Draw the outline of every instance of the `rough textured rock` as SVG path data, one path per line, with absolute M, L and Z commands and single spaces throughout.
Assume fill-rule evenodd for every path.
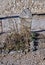
M 29 8 L 25 9 L 24 9 L 20 15 L 21 18 L 30 18 L 31 20 L 32 16 L 31 11 L 30 12 Z
M 32 6 L 31 4 L 32 8 L 31 6 L 31 12 L 34 14 L 44 14 L 45 12 L 45 0 L 32 0 Z
M 12 0 L 14 1 L 10 0 L 0 0 L 0 16 L 6 16 L 11 15 L 16 13 L 17 14 L 21 13 L 22 10 L 26 8 L 28 8 L 30 3 L 28 3 L 32 0 L 24 0 L 26 1 L 22 0 Z
M 0 0 L 0 17 L 9 16 L 16 15 L 20 15 L 21 18 L 13 19 L 12 18 L 10 19 L 0 20 L 0 22 L 2 22 L 2 28 L 0 25 L 0 31 L 1 33 L 4 32 L 15 30 L 17 32 L 19 32 L 21 29 L 21 33 L 22 32 L 28 34 L 28 38 L 29 36 L 30 32 L 29 34 L 27 33 L 26 33 L 26 29 L 28 33 L 30 30 L 31 27 L 31 31 L 36 31 L 44 29 L 43 30 L 45 29 L 45 15 L 33 15 L 32 17 L 32 14 L 44 14 L 45 12 L 45 0 Z M 41 34 L 40 39 L 38 39 L 38 49 L 36 51 L 32 50 L 35 46 L 34 45 L 34 41 L 30 43 L 31 48 L 30 46 L 30 50 L 29 54 L 28 51 L 26 55 L 26 51 L 24 55 L 24 53 L 20 53 L 20 50 L 19 52 L 18 50 L 19 53 L 15 52 L 14 50 L 9 53 L 10 54 L 4 54 L 4 50 L 0 51 L 0 53 L 2 52 L 2 54 L 1 53 L 0 55 L 0 65 L 45 65 L 45 37 L 44 36 L 45 32 L 43 32 L 42 33 L 41 31 L 40 36 Z M 3 50 L 4 45 L 5 44 L 3 44 L 7 35 L 7 33 L 6 33 L 2 35 L 0 35 L 0 50 L 2 48 Z M 42 36 L 41 38 L 42 34 L 43 33 L 43 38 Z M 31 16 L 31 20 L 30 18 Z M 1 23 L 0 24 L 1 26 Z
M 16 53 L 5 55 L 1 54 L 3 55 L 0 55 L 0 65 L 7 65 L 5 64 L 10 65 L 31 65 L 29 64 L 34 65 L 45 65 L 45 49 L 41 50 L 39 50 L 35 52 L 30 52 L 25 55 L 23 54 L 18 53 L 17 55 L 17 53 L 15 54 Z
M 0 4 L 1 2 L 0 7 L 0 16 L 6 16 L 11 15 L 16 13 L 17 14 L 21 13 L 23 9 L 29 8 L 30 9 L 31 7 L 31 11 L 34 15 L 35 13 L 40 14 L 45 13 L 45 0 L 40 0 L 42 1 L 38 0 L 24 0 L 26 1 L 22 0 L 12 0 L 14 1 L 10 0 L 11 1 L 7 0 L 8 1 L 4 0 L 0 0 Z

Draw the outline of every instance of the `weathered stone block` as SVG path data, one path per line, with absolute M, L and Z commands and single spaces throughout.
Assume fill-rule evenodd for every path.
M 45 14 L 44 16 L 40 16 L 35 15 L 35 17 L 34 15 L 32 19 L 32 23 L 31 30 L 34 31 L 45 30 Z
M 0 18 L 2 16 L 6 16 L 17 13 L 17 14 L 21 13 L 23 9 L 29 8 L 29 4 L 31 3 L 28 3 L 32 0 L 0 0 Z
M 45 0 L 32 0 L 31 10 L 32 14 L 44 14 L 45 12 Z
M 12 31 L 16 30 L 14 31 L 16 32 L 18 28 L 18 31 L 20 31 L 20 24 L 21 22 L 19 18 L 15 19 L 17 18 L 14 19 L 8 19 L 2 20 L 2 24 L 3 32 Z

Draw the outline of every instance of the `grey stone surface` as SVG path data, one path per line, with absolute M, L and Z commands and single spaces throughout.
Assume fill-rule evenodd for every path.
M 45 13 L 45 0 L 32 0 L 31 8 L 31 12 L 34 14 L 41 14 Z
M 41 49 L 45 49 L 45 39 L 39 39 L 38 48 Z
M 18 19 L 8 19 L 2 20 L 2 24 L 3 32 L 11 31 L 15 30 L 16 32 L 16 23 L 17 25 L 18 31 L 20 31 L 20 25 L 21 23 L 20 18 L 16 18 Z
M 32 0 L 24 0 L 26 1 L 22 0 L 0 0 L 0 18 L 2 16 L 6 16 L 11 15 L 16 13 L 17 14 L 21 13 L 23 9 L 28 8 L 30 3 L 28 2 Z
M 23 18 L 19 19 L 10 19 L 2 20 L 2 26 L 3 24 L 2 28 L 3 26 L 3 32 L 12 31 L 13 30 L 17 31 L 16 27 L 15 27 L 17 23 L 18 30 L 19 32 L 22 25 L 24 25 L 26 28 L 26 26 L 30 28 L 30 24 L 31 26 L 31 30 L 34 31 L 42 30 L 43 29 L 44 31 L 45 27 L 45 15 L 41 16 L 37 15 L 39 16 L 36 15 L 32 17 L 31 13 L 33 14 L 41 14 L 45 13 L 45 0 L 0 0 L 0 17 L 8 16 L 15 15 L 21 15 L 19 16 Z M 45 40 L 44 42 L 45 39 L 45 38 L 43 39 L 38 40 L 39 42 L 38 46 L 38 50 L 37 51 L 31 51 L 25 55 L 23 54 L 25 53 L 15 53 L 15 51 L 11 51 L 10 53 L 5 55 L 4 52 L 4 50 L 2 50 L 3 52 L 4 53 L 0 54 L 0 65 L 45 65 Z M 0 35 L 0 42 L 2 42 L 3 43 L 7 35 L 6 33 L 2 35 Z M 32 50 L 33 48 L 33 42 L 29 43 L 31 44 L 30 47 L 31 45 L 30 49 Z M 31 22 L 30 16 L 32 19 L 32 25 L 31 25 L 30 21 Z M 0 47 L 3 48 L 3 44 L 0 44 Z M 28 7 L 29 9 L 30 10 L 27 9 Z M 45 34 L 45 32 L 42 33 Z M 31 12 L 29 11 L 31 10 Z M 21 24 L 21 26 L 19 25 Z M 0 30 L 1 32 L 1 28 Z
M 32 16 L 31 11 L 27 8 L 28 9 L 24 9 L 20 15 L 21 18 L 30 18 L 31 20 Z
M 36 15 L 32 18 L 32 22 L 31 29 L 33 31 L 45 30 L 45 14 L 44 16 L 40 16 Z
M 14 55 L 16 54 L 14 52 L 11 56 L 10 54 L 3 56 L 5 55 L 0 56 L 3 58 L 0 58 L 0 65 L 3 65 L 1 64 L 6 65 L 6 64 L 9 65 L 13 65 L 11 64 L 16 65 L 45 65 L 45 58 L 44 60 L 45 56 L 45 49 L 40 49 L 42 50 L 39 50 L 35 52 L 30 52 L 25 55 L 21 56 L 23 55 L 20 56 L 19 54 Z
M 9 16 L 13 14 L 17 14 L 21 13 L 24 9 L 29 8 L 30 9 L 31 7 L 31 11 L 34 15 L 35 13 L 40 14 L 45 13 L 45 0 L 24 0 L 26 1 L 22 0 L 12 0 L 14 1 L 10 0 L 11 1 L 7 0 L 8 1 L 4 0 L 0 0 L 0 17 L 3 16 Z

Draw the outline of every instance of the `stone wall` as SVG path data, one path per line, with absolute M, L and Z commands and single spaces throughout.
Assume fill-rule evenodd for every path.
M 26 28 L 26 25 L 29 29 L 31 24 L 31 31 L 35 32 L 33 31 L 45 30 L 45 0 L 0 0 L 0 17 L 9 16 L 16 15 L 14 14 L 19 15 L 23 13 L 22 12 L 23 11 L 24 11 L 23 14 L 23 16 L 21 15 L 21 18 L 19 19 L 20 18 L 16 19 L 10 19 L 2 20 L 3 28 L 3 32 L 8 31 L 14 29 L 15 29 L 15 25 L 14 24 L 16 20 L 17 25 L 19 23 L 20 25 L 20 21 L 22 23 L 21 26 L 24 25 Z M 24 53 L 20 53 L 20 50 L 19 53 L 15 52 L 16 51 L 11 51 L 10 53 L 5 55 L 2 51 L 2 54 L 0 54 L 0 65 L 45 65 L 45 32 L 44 31 L 39 33 L 40 34 L 39 37 L 41 39 L 37 39 L 36 37 L 36 41 L 38 44 L 36 52 L 35 49 L 34 51 L 32 47 L 36 48 L 35 47 L 34 41 L 33 40 L 30 44 L 30 52 L 29 53 L 27 52 L 26 56 Z M 6 34 L 2 34 L 4 35 L 0 35 L 0 42 L 2 42 L 2 39 L 4 42 L 4 38 L 6 37 Z M 29 11 L 32 11 L 30 12 L 31 13 L 26 13 L 25 8 L 27 10 L 28 7 Z M 21 32 L 23 32 L 25 31 L 22 31 L 22 28 L 24 30 L 22 26 L 21 30 Z M 30 16 L 29 14 L 33 14 L 33 16 Z M 18 25 L 19 30 L 18 28 L 19 31 L 20 27 L 19 25 Z M 27 14 L 29 15 L 27 17 Z M 31 20 L 30 18 L 31 17 Z M 1 44 L 0 45 L 1 47 Z
M 1 20 L 2 21 L 3 32 L 5 32 L 5 31 L 14 30 L 15 29 L 17 32 L 16 27 L 15 27 L 16 25 L 15 25 L 15 20 L 17 25 L 18 24 L 17 28 L 18 27 L 18 30 L 20 30 L 21 27 L 20 27 L 20 24 L 21 26 L 23 25 L 26 26 L 30 28 L 30 23 L 32 21 L 32 24 L 31 24 L 31 31 L 38 31 L 38 30 L 42 30 L 43 29 L 44 30 L 45 29 L 45 15 L 38 15 L 38 14 L 44 14 L 45 13 L 45 1 L 43 1 L 42 0 L 40 1 L 40 0 L 32 0 L 32 1 L 31 0 L 26 0 L 24 1 L 24 0 L 14 0 L 12 1 L 12 0 L 8 0 L 6 1 L 6 0 L 3 0 L 4 1 L 0 0 L 0 17 L 2 17 L 3 16 L 4 17 L 5 16 L 19 15 L 21 18 L 18 18 L 18 19 L 6 19 L 6 20 Z M 31 14 L 33 14 L 33 16 L 30 16 Z M 35 16 L 34 14 L 36 14 Z M 29 8 L 29 11 L 28 11 Z M 43 33 L 44 34 L 45 32 Z M 24 12 L 26 12 L 24 13 Z M 29 15 L 27 16 L 27 15 Z M 32 17 L 30 18 L 30 17 Z M 20 22 L 22 22 L 20 23 Z M 29 22 L 27 23 L 27 22 Z M 21 23 L 23 23 L 21 24 Z M 30 11 L 30 12 L 29 12 Z M 27 12 L 28 12 L 28 13 Z M 18 23 L 19 23 L 19 24 Z M 25 25 L 26 24 L 26 25 Z

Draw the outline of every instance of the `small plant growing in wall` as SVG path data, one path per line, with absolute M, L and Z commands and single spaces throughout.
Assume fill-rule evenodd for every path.
M 26 43 L 25 37 L 22 35 L 17 33 L 13 33 L 9 35 L 8 35 L 6 39 L 5 40 L 5 50 L 8 50 L 9 52 L 13 50 L 17 51 L 20 50 L 24 51 L 26 47 L 25 43 Z

